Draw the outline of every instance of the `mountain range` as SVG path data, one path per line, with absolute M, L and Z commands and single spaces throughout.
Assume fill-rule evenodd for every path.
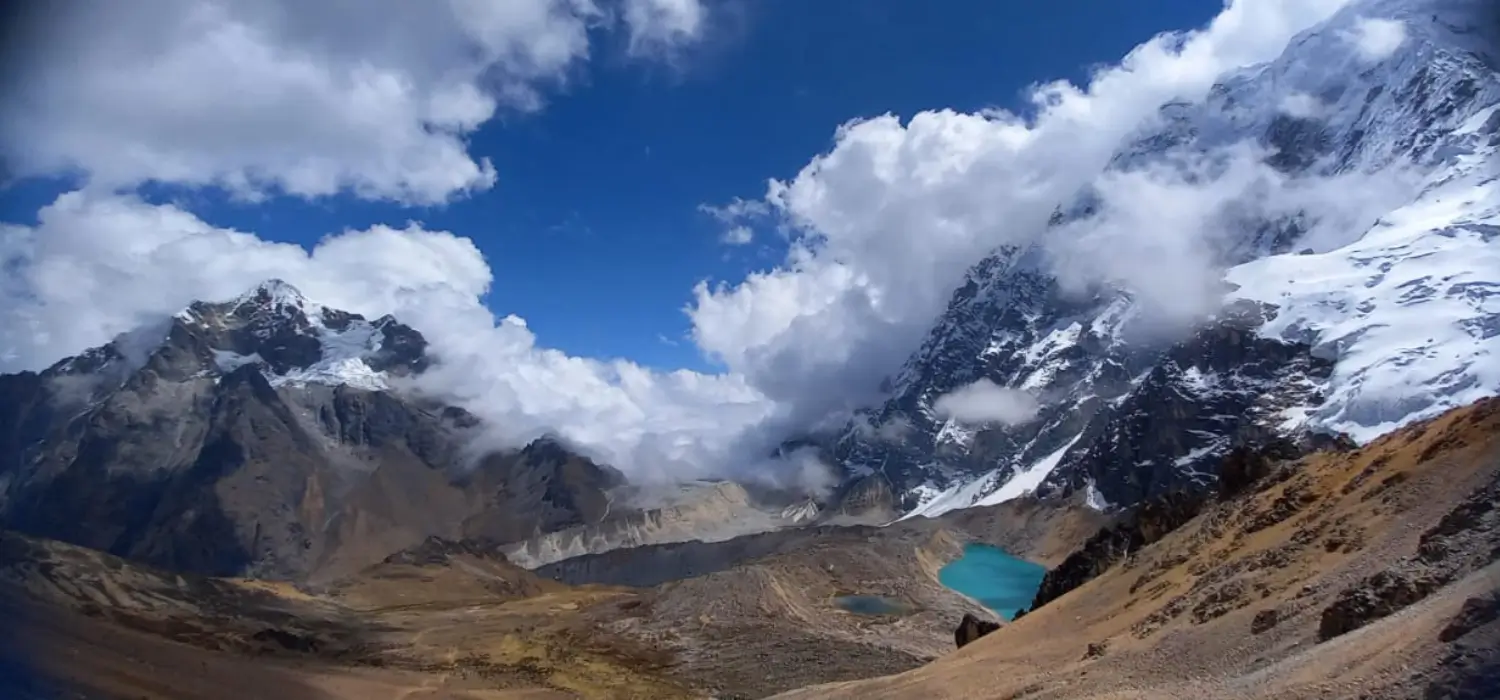
M 35 373 L 0 375 L 0 521 L 9 529 L 67 541 L 172 569 L 206 574 L 298 578 L 356 570 L 431 536 L 488 538 L 508 542 L 597 520 L 609 509 L 609 491 L 623 480 L 618 472 L 574 454 L 555 440 L 543 439 L 510 453 L 467 454 L 477 419 L 461 409 L 390 390 L 390 386 L 425 370 L 425 339 L 390 316 L 372 320 L 312 303 L 284 282 L 271 280 L 226 303 L 196 302 L 161 325 L 140 329 Z
M 886 381 L 884 399 L 828 429 L 787 436 L 786 449 L 814 448 L 842 477 L 829 493 L 792 495 L 726 479 L 675 484 L 644 500 L 623 473 L 557 436 L 506 449 L 483 449 L 481 418 L 421 389 L 433 361 L 420 329 L 324 306 L 274 278 L 230 300 L 203 300 L 40 371 L 0 375 L 0 612 L 37 641 L 35 650 L 0 640 L 0 686 L 53 697 L 8 675 L 24 665 L 103 697 L 206 697 L 260 675 L 278 697 L 765 697 L 1149 697 L 1482 697 L 1500 676 L 1497 490 L 1500 375 L 1500 3 L 1483 0 L 1358 0 L 1292 40 L 1280 58 L 1223 75 L 1202 100 L 1169 102 L 1120 146 L 1099 179 L 1062 203 L 1035 242 L 1000 246 L 972 266 L 917 351 Z M 1203 241 L 1216 286 L 1186 318 L 1164 316 L 1160 298 L 1121 277 L 1082 286 L 1069 279 L 1052 242 L 1111 223 L 1125 204 L 1108 194 L 1109 178 L 1168 175 L 1185 186 L 1210 187 L 1238 167 L 1256 174 L 1214 212 Z M 942 583 L 940 570 L 981 543 L 1049 568 L 1031 605 L 1012 623 Z M 1351 39 L 1369 20 L 1400 22 L 1401 44 L 1375 57 Z M 1005 402 L 1004 421 L 950 410 L 955 395 Z

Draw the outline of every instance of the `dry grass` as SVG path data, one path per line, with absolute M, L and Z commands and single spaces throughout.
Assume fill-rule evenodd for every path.
M 1214 506 L 1187 525 L 1098 578 L 1011 625 L 928 666 L 895 676 L 787 693 L 786 698 L 1175 698 L 1255 698 L 1344 697 L 1385 687 L 1438 662 L 1436 637 L 1410 637 L 1415 622 L 1387 620 L 1319 645 L 1315 628 L 1321 612 L 1341 588 L 1414 552 L 1420 535 L 1500 469 L 1500 401 L 1489 401 L 1393 434 L 1356 453 L 1315 455 L 1296 467 L 1289 478 L 1245 500 Z M 1429 628 L 1453 612 L 1465 587 L 1485 587 L 1485 574 L 1477 574 L 1409 612 Z M 1085 658 L 1090 643 L 1108 645 L 1101 658 Z M 1276 624 L 1252 633 L 1257 615 L 1267 620 L 1275 613 Z

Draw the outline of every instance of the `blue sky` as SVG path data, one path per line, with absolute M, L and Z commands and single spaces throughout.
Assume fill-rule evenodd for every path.
M 496 279 L 487 302 L 498 313 L 524 316 L 542 344 L 579 356 L 628 358 L 654 368 L 710 368 L 685 335 L 691 325 L 682 311 L 699 279 L 738 281 L 749 271 L 780 263 L 784 249 L 774 232 L 761 230 L 752 246 L 727 246 L 719 240 L 723 227 L 697 207 L 763 195 L 767 178 L 790 178 L 814 155 L 831 147 L 835 127 L 850 119 L 947 107 L 967 112 L 990 106 L 1014 108 L 1021 90 L 1040 79 L 1082 80 L 1093 63 L 1112 62 L 1158 31 L 1200 27 L 1222 8 L 1212 0 L 1158 0 L 1137 4 L 1113 0 L 876 2 L 869 0 L 764 0 L 735 6 L 716 27 L 714 37 L 680 54 L 671 66 L 627 59 L 618 39 L 595 43 L 593 60 L 576 67 L 565 89 L 548 94 L 545 108 L 532 114 L 504 113 L 470 136 L 470 154 L 492 159 L 498 175 L 495 186 L 440 207 L 413 207 L 336 195 L 314 201 L 281 196 L 262 203 L 236 203 L 213 191 L 157 188 L 148 192 L 152 199 L 177 202 L 211 224 L 256 232 L 265 239 L 311 245 L 324 234 L 411 219 L 473 239 L 488 258 Z M 27 181 L 5 190 L 0 213 L 6 221 L 31 222 L 37 209 L 65 188 L 56 183 Z
M 421 376 L 422 389 L 482 416 L 497 444 L 517 444 L 551 431 L 636 476 L 778 472 L 801 480 L 805 464 L 763 465 L 771 445 L 883 401 L 881 387 L 920 347 L 967 270 L 1002 243 L 1062 250 L 1060 274 L 1080 285 L 1116 281 L 1193 305 L 1177 282 L 1215 273 L 1193 255 L 1202 211 L 1213 211 L 1217 187 L 1142 199 L 1174 184 L 1132 180 L 1116 186 L 1116 224 L 1054 237 L 1046 218 L 1102 175 L 1109 162 L 1171 100 L 1201 100 L 1226 72 L 1275 60 L 1296 36 L 1341 12 L 1349 0 L 978 1 L 772 0 L 384 0 L 310 4 L 300 1 L 140 0 L 39 15 L 0 106 L 0 170 L 34 177 L 1 193 L 0 241 L 0 371 L 37 369 L 178 310 L 194 299 L 227 299 L 272 276 L 290 281 L 320 302 L 374 316 L 392 313 L 427 336 L 434 369 Z M 788 243 L 761 229 L 753 246 L 725 245 L 723 223 L 701 210 L 743 198 L 805 226 L 810 236 Z M 1149 42 L 1162 31 L 1200 29 L 1185 35 Z M 764 201 L 770 178 L 782 183 L 773 202 Z

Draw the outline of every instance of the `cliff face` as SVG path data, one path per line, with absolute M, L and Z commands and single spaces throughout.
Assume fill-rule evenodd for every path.
M 509 559 L 524 567 L 533 569 L 574 557 L 603 553 L 619 549 L 697 540 L 714 542 L 766 531 L 793 524 L 791 520 L 757 506 L 745 488 L 732 482 L 702 482 L 682 486 L 663 504 L 642 509 L 623 503 L 612 507 L 613 513 L 598 521 L 555 530 L 508 545 L 503 548 Z

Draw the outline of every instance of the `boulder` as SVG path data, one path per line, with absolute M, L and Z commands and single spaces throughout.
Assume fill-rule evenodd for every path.
M 981 619 L 971 614 L 966 613 L 955 631 L 955 640 L 957 648 L 961 648 L 986 635 L 999 629 L 1001 625 L 997 622 Z

